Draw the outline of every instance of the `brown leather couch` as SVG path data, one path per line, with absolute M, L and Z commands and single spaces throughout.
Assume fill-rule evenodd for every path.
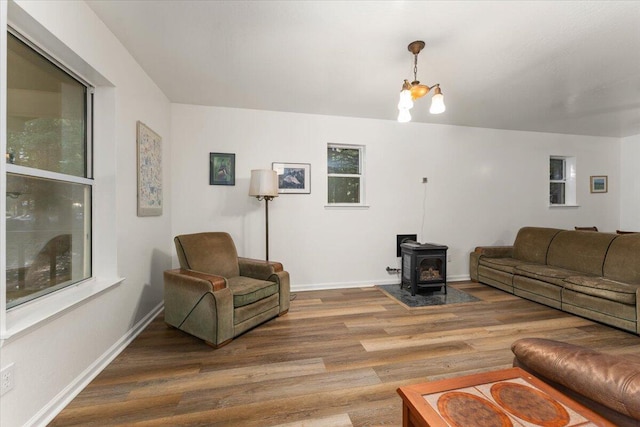
M 524 338 L 513 343 L 511 348 L 515 356 L 513 365 L 520 367 L 577 401 L 588 407 L 616 425 L 623 427 L 640 425 L 640 363 L 625 357 L 607 354 L 576 345 L 539 338 Z
M 640 233 L 618 235 L 618 234 L 535 227 L 525 227 L 520 229 L 512 246 L 479 246 L 470 255 L 470 275 L 472 280 L 487 284 L 522 297 L 565 311 L 636 333 L 640 332 Z

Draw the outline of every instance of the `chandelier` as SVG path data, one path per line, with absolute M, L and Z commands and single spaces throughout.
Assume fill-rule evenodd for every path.
M 439 83 L 432 86 L 422 85 L 417 79 L 417 65 L 418 55 L 425 45 L 424 41 L 414 41 L 408 45 L 408 49 L 414 56 L 414 78 L 411 83 L 405 78 L 400 95 L 400 100 L 398 104 L 399 113 L 398 118 L 398 122 L 408 122 L 412 119 L 409 111 L 414 105 L 413 101 L 422 97 L 434 89 L 431 106 L 429 112 L 432 114 L 440 114 L 446 110 L 444 99 Z

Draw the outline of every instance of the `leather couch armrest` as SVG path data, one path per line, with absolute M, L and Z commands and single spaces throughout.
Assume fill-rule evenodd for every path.
M 264 280 L 272 280 L 268 278 L 273 274 L 285 271 L 281 263 L 247 258 L 239 257 L 238 259 L 240 276 L 244 276 Z
M 495 258 L 505 258 L 513 256 L 513 246 L 480 246 L 475 248 L 474 253 L 476 253 L 480 256 L 483 256 Z
M 516 359 L 517 364 L 523 367 L 535 375 L 539 375 L 565 387 L 576 393 L 628 417 L 640 421 L 640 364 L 619 356 L 607 354 L 583 347 L 561 342 L 538 338 L 525 338 L 514 342 L 511 347 Z

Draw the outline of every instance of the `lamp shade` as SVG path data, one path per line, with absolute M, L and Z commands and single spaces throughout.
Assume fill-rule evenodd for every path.
M 274 197 L 278 197 L 278 179 L 276 171 L 272 170 L 251 170 L 251 178 L 249 192 L 249 196 L 262 197 L 267 196 Z
M 410 90 L 402 90 L 400 93 L 400 99 L 398 105 L 398 109 L 401 110 L 407 110 L 413 108 L 413 102 L 411 92 Z
M 436 87 L 435 93 L 433 97 L 432 96 L 432 101 L 430 109 L 430 114 L 438 114 L 443 113 L 446 109 L 444 102 L 444 98 L 439 87 Z
M 400 109 L 397 121 L 401 123 L 405 123 L 411 121 L 411 115 L 408 109 Z

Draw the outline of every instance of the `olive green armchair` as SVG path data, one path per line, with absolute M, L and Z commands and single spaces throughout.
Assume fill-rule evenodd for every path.
M 164 271 L 164 295 L 165 323 L 204 340 L 208 344 L 217 348 L 229 343 L 232 339 L 254 327 L 272 318 L 286 314 L 289 308 L 290 294 L 289 275 L 280 263 L 238 257 L 235 245 L 230 235 L 223 232 L 207 232 L 202 233 L 179 235 L 174 240 L 180 265 L 179 269 Z

